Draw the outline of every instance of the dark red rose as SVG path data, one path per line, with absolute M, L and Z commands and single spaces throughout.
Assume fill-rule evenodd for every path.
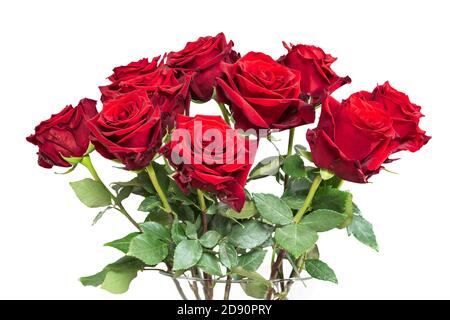
M 123 81 L 142 75 L 150 73 L 156 70 L 160 56 L 153 58 L 150 63 L 146 57 L 136 62 L 132 62 L 125 66 L 120 66 L 113 69 L 113 74 L 107 78 L 112 82 Z
M 301 77 L 299 72 L 281 65 L 265 54 L 261 53 L 250 52 L 233 64 L 223 64 L 223 77 L 217 80 L 217 88 L 218 100 L 229 105 L 236 123 L 236 127 L 244 130 L 251 129 L 276 129 L 283 130 L 314 122 L 315 114 L 314 108 L 300 99 L 301 88 L 300 83 Z
M 102 94 L 102 101 L 106 102 L 121 96 L 121 95 L 136 91 L 145 91 L 154 106 L 158 106 L 161 110 L 161 114 L 163 122 L 163 128 L 172 128 L 174 120 L 177 114 L 185 113 L 189 113 L 190 98 L 189 91 L 190 75 L 183 75 L 172 69 L 164 66 L 160 66 L 151 72 L 133 77 L 129 76 L 127 79 L 118 81 L 106 86 L 100 87 Z
M 186 73 L 193 73 L 193 78 L 190 87 L 192 99 L 201 101 L 206 101 L 210 100 L 213 93 L 216 77 L 221 73 L 220 66 L 221 62 L 233 63 L 237 60 L 239 56 L 236 52 L 232 50 L 233 42 L 231 41 L 227 43 L 224 33 L 219 33 L 216 37 L 209 36 L 200 38 L 194 42 L 188 42 L 183 50 L 176 52 L 170 52 L 167 57 L 166 65 Z
M 72 166 L 61 157 L 80 157 L 84 155 L 89 145 L 89 130 L 86 123 L 87 119 L 94 117 L 97 113 L 96 106 L 96 101 L 84 98 L 80 102 L 74 109 L 71 105 L 66 106 L 62 111 L 57 114 L 51 116 L 51 118 L 40 123 L 35 129 L 35 134 L 28 136 L 27 141 L 38 146 L 38 164 L 45 168 L 51 168 L 55 166 L 67 167 Z
M 346 180 L 361 183 L 367 182 L 368 178 L 374 174 L 378 173 L 384 163 L 395 149 L 393 142 L 396 135 L 391 117 L 384 110 L 381 103 L 363 100 L 357 93 L 340 103 L 330 96 L 323 101 L 321 115 L 317 128 L 307 131 L 307 139 L 310 145 L 314 163 L 319 167 L 332 171 L 338 176 Z
M 123 163 L 128 170 L 133 170 L 145 168 L 149 164 L 155 153 L 159 148 L 161 144 L 162 133 L 161 126 L 161 113 L 160 108 L 153 105 L 145 91 L 135 91 L 130 93 L 122 95 L 105 103 L 101 112 L 95 117 L 87 122 L 93 136 L 91 138 L 98 152 L 108 159 L 116 159 Z
M 387 82 L 383 85 L 377 86 L 369 98 L 371 100 L 377 101 L 383 104 L 384 108 L 389 114 L 393 121 L 393 125 L 397 135 L 396 142 L 398 143 L 397 150 L 407 150 L 413 152 L 418 150 L 432 138 L 425 135 L 425 131 L 419 128 L 419 122 L 421 117 L 423 117 L 420 106 L 410 102 L 409 97 L 405 94 L 396 90 L 390 86 L 389 82 Z
M 416 151 L 426 144 L 430 138 L 418 126 L 421 115 L 419 107 L 411 103 L 405 94 L 398 92 L 387 84 L 379 86 L 371 93 L 364 91 L 359 92 L 352 95 L 341 103 L 330 97 L 326 98 L 322 106 L 322 112 L 317 128 L 307 132 L 307 139 L 310 145 L 314 163 L 319 167 L 329 169 L 345 180 L 361 183 L 366 182 L 368 178 L 374 174 L 378 173 L 384 163 L 390 162 L 389 155 L 402 150 Z
M 340 87 L 352 81 L 348 76 L 344 77 L 339 77 L 331 68 L 331 64 L 337 60 L 337 59 L 326 53 L 319 47 L 301 44 L 288 46 L 286 43 L 283 43 L 288 52 L 287 54 L 281 57 L 278 61 L 287 66 L 301 72 L 301 85 L 302 93 L 310 97 L 314 104 L 319 104 L 325 97 L 333 92 Z
M 256 140 L 252 140 L 240 135 L 228 125 L 218 116 L 210 116 L 198 115 L 194 117 L 190 117 L 179 115 L 176 122 L 178 126 L 172 137 L 172 141 L 161 148 L 161 152 L 170 162 L 177 172 L 174 177 L 178 185 L 187 193 L 189 186 L 213 193 L 222 201 L 237 211 L 241 211 L 245 201 L 245 193 L 244 188 L 248 174 L 253 162 L 257 146 Z

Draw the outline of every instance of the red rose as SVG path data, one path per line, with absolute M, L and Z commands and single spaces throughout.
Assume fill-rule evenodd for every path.
M 113 74 L 107 78 L 112 82 L 122 81 L 130 79 L 140 75 L 148 74 L 156 70 L 160 56 L 153 58 L 150 63 L 146 57 L 136 62 L 132 62 L 125 66 L 120 66 L 113 69 Z
M 27 141 L 38 146 L 38 164 L 45 168 L 51 168 L 55 166 L 67 167 L 72 166 L 61 157 L 80 157 L 84 155 L 89 145 L 89 130 L 85 120 L 93 117 L 97 114 L 96 105 L 96 101 L 84 98 L 80 102 L 74 109 L 71 105 L 65 107 L 62 111 L 57 114 L 51 116 L 51 118 L 40 123 L 35 129 L 35 134 L 28 136 Z
M 421 107 L 411 103 L 407 95 L 398 91 L 390 86 L 388 81 L 384 85 L 376 87 L 371 96 L 367 99 L 377 101 L 383 104 L 384 108 L 390 115 L 393 121 L 393 126 L 397 135 L 396 140 L 398 144 L 397 150 L 407 150 L 413 152 L 419 150 L 422 146 L 428 142 L 431 137 L 425 135 L 425 131 L 419 128 L 419 122 L 421 117 L 423 116 L 420 111 Z
M 109 101 L 104 104 L 103 109 L 99 114 L 88 122 L 92 135 L 92 140 L 98 152 L 108 159 L 117 159 L 123 163 L 127 169 L 132 170 L 145 168 L 149 163 L 160 146 L 162 137 L 161 124 L 161 110 L 153 105 L 145 91 L 134 91 Z
M 189 91 L 190 75 L 180 75 L 177 71 L 164 66 L 160 66 L 151 72 L 132 77 L 128 72 L 126 79 L 117 81 L 107 86 L 100 87 L 102 94 L 102 99 L 103 103 L 121 96 L 121 95 L 135 91 L 145 91 L 154 106 L 158 106 L 161 110 L 161 115 L 163 122 L 163 128 L 167 127 L 172 128 L 176 114 L 189 113 L 190 98 Z
M 301 88 L 303 93 L 310 97 L 314 104 L 318 104 L 329 94 L 330 94 L 343 85 L 351 82 L 351 80 L 348 76 L 344 77 L 339 77 L 331 68 L 331 64 L 337 60 L 337 59 L 326 53 L 319 47 L 299 44 L 300 45 L 291 45 L 290 47 L 285 43 L 283 43 L 288 52 L 287 54 L 281 57 L 278 61 L 287 66 L 301 72 Z
M 221 73 L 220 66 L 222 61 L 231 63 L 236 61 L 239 56 L 236 52 L 232 50 L 233 42 L 231 41 L 227 43 L 224 33 L 220 33 L 214 37 L 209 36 L 200 38 L 194 42 L 188 42 L 183 50 L 176 52 L 170 52 L 167 57 L 166 65 L 186 73 L 193 73 L 193 77 L 190 87 L 192 98 L 200 101 L 206 101 L 210 100 L 213 93 L 216 77 Z
M 410 103 L 406 95 L 394 90 L 387 84 L 377 87 L 372 94 L 364 91 L 353 94 L 341 104 L 331 97 L 326 98 L 322 106 L 322 112 L 317 128 L 307 132 L 307 139 L 310 145 L 314 163 L 319 167 L 329 169 L 345 180 L 361 183 L 366 182 L 369 177 L 379 172 L 384 162 L 389 162 L 389 156 L 393 153 L 403 150 L 418 151 L 430 138 L 417 126 L 421 115 L 418 107 Z
M 178 185 L 187 192 L 188 185 L 213 193 L 222 201 L 237 211 L 241 210 L 245 202 L 245 193 L 244 188 L 248 174 L 253 162 L 257 147 L 256 140 L 251 140 L 240 135 L 228 125 L 218 116 L 210 116 L 198 115 L 194 118 L 180 115 L 177 118 L 177 128 L 172 136 L 172 140 L 160 150 L 177 171 L 174 178 Z
M 301 88 L 300 83 L 301 77 L 299 72 L 281 65 L 265 54 L 261 53 L 250 52 L 233 64 L 223 64 L 223 77 L 217 80 L 218 100 L 229 105 L 236 123 L 236 127 L 244 130 L 251 129 L 267 129 L 272 128 L 282 130 L 314 122 L 315 114 L 314 108 L 300 99 Z
M 382 165 L 394 150 L 393 140 L 396 135 L 391 117 L 383 109 L 383 105 L 377 102 L 366 101 L 356 93 L 340 103 L 330 96 L 323 101 L 321 115 L 317 128 L 307 131 L 307 139 L 310 145 L 314 163 L 319 167 L 333 171 L 336 175 L 346 180 L 360 183 L 367 182 L 368 178 L 379 171 Z

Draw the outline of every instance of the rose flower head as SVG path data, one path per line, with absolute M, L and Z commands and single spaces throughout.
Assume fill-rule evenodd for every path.
M 257 142 L 241 135 L 230 127 L 221 117 L 200 115 L 190 117 L 178 115 L 176 129 L 172 135 L 171 141 L 161 148 L 161 152 L 176 170 L 174 178 L 178 185 L 187 193 L 189 186 L 210 192 L 216 195 L 221 201 L 237 211 L 241 211 L 245 202 L 245 194 L 244 187 L 256 153 Z
M 314 122 L 315 114 L 314 108 L 300 99 L 301 89 L 301 76 L 300 72 L 282 65 L 263 53 L 250 52 L 233 64 L 222 64 L 223 74 L 221 78 L 217 80 L 217 88 L 218 100 L 229 105 L 233 116 L 236 122 L 236 127 L 244 130 L 251 129 L 274 129 L 283 130 Z
M 57 114 L 51 116 L 51 118 L 40 123 L 35 129 L 35 133 L 27 137 L 27 141 L 39 147 L 38 156 L 38 164 L 45 168 L 51 168 L 54 166 L 68 167 L 72 165 L 62 157 L 80 157 L 84 155 L 88 148 L 90 140 L 89 137 L 89 130 L 86 121 L 97 114 L 96 105 L 96 101 L 86 98 L 81 100 L 75 108 L 69 105 Z

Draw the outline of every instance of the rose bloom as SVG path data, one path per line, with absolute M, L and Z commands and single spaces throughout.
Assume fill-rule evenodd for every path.
M 166 65 L 184 73 L 192 73 L 193 77 L 190 86 L 191 95 L 194 100 L 205 102 L 211 99 L 214 89 L 216 78 L 221 73 L 220 66 L 221 62 L 227 62 L 231 63 L 236 61 L 240 55 L 232 50 L 233 42 L 231 41 L 227 43 L 224 33 L 220 33 L 214 37 L 210 36 L 202 37 L 193 42 L 188 42 L 183 50 L 176 52 L 170 52 L 167 57 Z
M 92 134 L 92 141 L 98 152 L 108 159 L 116 159 L 123 163 L 128 170 L 135 170 L 145 168 L 150 162 L 161 145 L 162 134 L 161 125 L 161 113 L 160 108 L 153 105 L 145 91 L 134 91 L 127 94 L 122 95 L 105 103 L 101 112 L 95 117 L 87 122 Z
M 306 97 L 310 98 L 313 104 L 320 104 L 323 99 L 340 87 L 352 81 L 348 76 L 344 77 L 339 76 L 332 70 L 331 66 L 337 59 L 330 55 L 325 53 L 321 48 L 313 46 L 300 44 L 288 46 L 286 43 L 283 43 L 288 53 L 277 60 L 282 64 L 299 71 L 301 75 L 301 86 L 302 92 Z
M 250 140 L 246 137 L 240 135 L 234 130 L 219 116 L 212 116 L 198 115 L 194 117 L 190 117 L 179 115 L 177 119 L 177 128 L 173 134 L 170 142 L 161 148 L 161 152 L 176 170 L 174 178 L 178 185 L 187 193 L 189 186 L 210 192 L 216 195 L 221 201 L 237 211 L 241 211 L 245 202 L 245 194 L 244 187 L 255 156 L 257 144 L 255 140 Z
M 301 76 L 300 72 L 286 67 L 278 63 L 268 56 L 262 53 L 250 52 L 233 64 L 222 64 L 223 74 L 221 78 L 217 80 L 217 88 L 218 100 L 229 105 L 233 116 L 236 122 L 236 127 L 244 130 L 251 129 L 276 129 L 283 130 L 314 122 L 315 114 L 314 108 L 300 99 L 301 89 Z
M 149 67 L 154 65 L 155 58 L 149 66 L 143 68 L 150 72 L 141 72 L 142 69 L 138 72 L 134 69 L 128 71 L 124 77 L 125 71 L 123 70 L 119 73 L 118 68 L 114 69 L 117 78 L 121 74 L 123 79 L 106 86 L 100 87 L 102 94 L 102 101 L 106 102 L 121 96 L 121 95 L 136 91 L 145 91 L 153 105 L 157 106 L 161 109 L 162 125 L 165 130 L 170 130 L 173 126 L 175 118 L 177 114 L 189 113 L 190 99 L 189 91 L 190 75 L 179 74 L 177 71 L 162 65 L 153 69 Z
M 40 123 L 35 129 L 35 133 L 27 137 L 27 141 L 39 147 L 38 156 L 38 164 L 45 168 L 51 168 L 54 166 L 68 167 L 72 165 L 64 160 L 62 156 L 66 157 L 80 157 L 84 155 L 89 145 L 89 130 L 85 120 L 93 117 L 97 114 L 96 105 L 96 101 L 86 98 L 81 100 L 75 108 L 69 105 L 57 114 L 51 116 L 51 118 Z
M 307 139 L 310 145 L 314 163 L 319 167 L 333 171 L 336 175 L 346 180 L 361 183 L 367 182 L 369 177 L 379 172 L 383 164 L 390 161 L 389 156 L 394 153 L 403 150 L 416 151 L 431 139 L 417 126 L 421 115 L 417 106 L 410 103 L 406 95 L 392 89 L 389 84 L 375 88 L 372 94 L 364 91 L 353 94 L 341 103 L 329 96 L 323 103 L 321 115 L 317 128 L 307 131 Z M 401 109 L 409 112 L 400 112 Z M 410 126 L 412 122 L 416 126 Z

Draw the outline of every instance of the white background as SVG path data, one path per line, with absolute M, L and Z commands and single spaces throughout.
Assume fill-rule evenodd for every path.
M 103 84 L 113 67 L 144 57 L 152 57 L 167 51 L 181 49 L 187 41 L 222 31 L 235 42 L 235 49 L 241 52 L 262 51 L 276 58 L 285 52 L 280 41 L 315 44 L 339 58 L 334 67 L 338 74 L 352 76 L 353 83 L 337 91 L 335 97 L 342 98 L 357 90 L 372 90 L 376 84 L 389 80 L 393 86 L 408 93 L 414 102 L 423 106 L 424 119 L 421 126 L 434 138 L 417 154 L 402 154 L 402 159 L 388 167 L 400 175 L 383 172 L 366 185 L 345 184 L 368 220 L 373 222 L 380 246 L 379 254 L 347 236 L 343 230 L 321 235 L 319 243 L 323 260 L 333 267 L 340 281 L 339 286 L 315 281 L 298 290 L 295 297 L 301 299 L 324 298 L 380 299 L 385 298 L 450 298 L 449 255 L 450 233 L 449 186 L 449 88 L 450 26 L 448 1 L 230 1 L 16 1 L 1 1 L 0 8 L 0 190 L 0 298 L 136 298 L 167 299 L 176 297 L 170 281 L 155 274 L 140 274 L 126 295 L 115 296 L 96 288 L 84 288 L 77 280 L 80 276 L 94 273 L 120 256 L 112 248 L 101 247 L 103 243 L 127 234 L 132 229 L 120 215 L 110 212 L 95 226 L 90 225 L 97 211 L 82 207 L 70 189 L 67 182 L 85 177 L 87 173 L 80 168 L 72 176 L 59 176 L 36 165 L 35 147 L 24 141 L 36 124 L 69 103 L 75 104 L 82 97 L 99 98 L 97 86 Z M 96 156 L 94 160 L 106 181 L 125 179 L 127 174 L 110 168 L 110 163 Z M 267 179 L 252 185 L 254 191 L 273 191 L 273 180 Z M 194 112 L 213 113 L 217 110 L 213 103 L 194 107 Z M 258 159 L 274 152 L 268 144 L 259 149 Z M 296 142 L 304 142 L 304 128 L 297 131 Z M 130 208 L 136 208 L 136 201 L 128 203 Z M 137 219 L 143 218 L 139 213 L 133 212 Z

